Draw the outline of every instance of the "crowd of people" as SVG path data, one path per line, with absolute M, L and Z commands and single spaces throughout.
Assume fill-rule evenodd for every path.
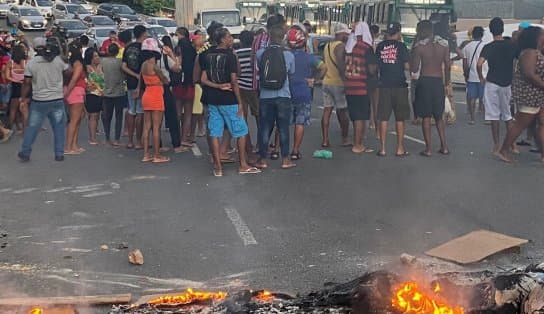
M 395 157 L 409 156 L 404 144 L 405 123 L 413 116 L 421 121 L 425 149 L 419 155 L 430 158 L 433 152 L 431 143 L 432 123 L 436 124 L 440 145 L 438 153 L 448 155 L 450 151 L 446 141 L 444 112 L 446 99 L 451 96 L 450 42 L 438 35 L 432 22 L 425 20 L 419 22 L 415 41 L 410 49 L 402 42 L 400 23 L 390 23 L 381 34 L 377 26 L 359 22 L 350 29 L 343 23 L 334 24 L 332 40 L 324 46 L 322 61 L 314 54 L 315 46 L 310 37 L 311 25 L 306 23 L 287 26 L 282 15 L 269 17 L 266 25 L 256 33 L 245 31 L 241 33 L 239 47 L 234 48 L 234 38 L 221 23 L 213 22 L 207 28 L 208 41 L 200 30 L 191 34 L 184 26 L 176 30 L 176 45 L 168 35 L 158 41 L 148 36 L 145 26 L 137 25 L 131 34 L 112 34 L 99 50 L 88 47 L 89 39 L 83 36 L 70 44 L 68 61 L 55 53 L 55 45 L 44 38 L 36 38 L 32 46 L 37 55 L 31 56 L 28 43 L 14 41 L 0 50 L 2 74 L 0 83 L 1 105 L 9 105 L 9 121 L 0 130 L 1 140 L 6 141 L 14 131 L 24 132 L 23 143 L 18 156 L 23 161 L 30 160 L 31 148 L 46 116 L 50 121 L 55 139 L 55 160 L 62 161 L 65 155 L 79 155 L 86 151 L 78 143 L 81 120 L 87 114 L 90 145 L 97 145 L 101 119 L 107 145 L 120 148 L 122 132 L 128 137 L 126 149 L 143 150 L 141 162 L 162 163 L 171 160 L 164 153 L 171 149 L 176 153 L 186 152 L 194 145 L 196 136 L 207 136 L 214 176 L 223 177 L 223 164 L 237 162 L 232 154 L 238 153 L 239 174 L 257 174 L 269 167 L 268 159 L 281 159 L 281 169 L 291 169 L 302 158 L 301 149 L 305 127 L 309 126 L 313 99 L 315 81 L 322 81 L 323 114 L 321 122 L 322 148 L 330 147 L 329 123 L 334 109 L 341 129 L 341 144 L 357 154 L 374 152 L 380 157 L 386 156 L 387 123 L 394 113 L 397 141 Z M 544 30 L 524 23 L 512 39 L 503 37 L 504 23 L 500 18 L 493 18 L 488 26 L 494 41 L 482 43 L 483 27 L 473 27 L 470 41 L 463 43 L 458 51 L 463 61 L 467 90 L 469 124 L 474 124 L 477 102 L 491 125 L 495 154 L 504 161 L 511 162 L 510 152 L 519 153 L 515 141 L 525 128 L 534 140 L 543 162 L 544 119 Z M 375 128 L 380 147 L 375 151 L 363 142 L 369 127 Z M 170 134 L 171 148 L 160 141 L 163 119 Z M 507 122 L 507 134 L 501 146 L 499 121 Z M 247 124 L 252 115 L 258 131 L 252 137 Z M 353 139 L 348 138 L 351 120 L 353 127 Z M 115 115 L 114 137 L 110 126 Z M 236 149 L 230 145 L 234 138 Z

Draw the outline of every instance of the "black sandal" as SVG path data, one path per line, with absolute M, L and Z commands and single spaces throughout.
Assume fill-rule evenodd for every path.
M 290 156 L 291 160 L 299 160 L 301 159 L 301 155 L 299 151 L 299 153 L 296 153 L 292 152 Z
M 271 152 L 270 156 L 271 160 L 278 160 L 279 158 L 279 152 L 274 151 L 272 152 Z

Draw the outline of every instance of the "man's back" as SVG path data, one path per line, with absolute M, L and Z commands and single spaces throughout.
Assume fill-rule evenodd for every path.
M 104 74 L 105 85 L 104 92 L 104 97 L 117 97 L 125 95 L 124 84 L 124 76 L 121 67 L 122 63 L 121 60 L 113 57 L 107 57 L 102 59 L 102 66 Z
M 287 73 L 287 77 L 281 89 L 277 90 L 273 90 L 267 89 L 260 87 L 260 98 L 263 99 L 271 98 L 284 97 L 290 98 L 291 96 L 289 86 L 289 76 L 295 73 L 295 64 L 294 55 L 290 51 L 284 50 L 283 52 Z M 257 64 L 259 64 L 262 56 L 266 48 L 258 51 L 257 54 Z M 261 71 L 263 69 L 258 69 Z
M 512 82 L 513 70 L 513 62 L 517 55 L 517 50 L 516 46 L 513 42 L 505 40 L 496 40 L 484 46 L 481 53 L 480 57 L 484 58 L 487 62 L 489 69 L 486 79 L 490 82 L 503 87 L 509 86 Z
M 463 49 L 463 53 L 464 57 L 467 61 L 467 67 L 470 67 L 470 73 L 468 78 L 468 82 L 479 82 L 477 70 L 477 63 L 481 53 L 485 45 L 481 40 L 474 40 L 465 45 Z
M 416 73 L 419 68 L 421 77 L 434 77 L 443 78 L 443 66 L 449 66 L 449 49 L 446 41 L 445 45 L 441 40 L 427 39 L 419 42 L 413 52 L 413 59 L 412 72 Z
M 327 67 L 327 71 L 323 80 L 323 84 L 329 85 L 340 86 L 344 85 L 343 81 L 338 69 L 338 60 L 336 60 L 335 50 L 338 45 L 343 45 L 342 41 L 332 41 L 325 46 L 323 59 Z
M 251 61 L 252 55 L 251 48 L 240 48 L 235 51 L 236 55 L 237 55 L 240 66 L 240 72 L 238 82 L 241 89 L 249 90 L 253 90 L 253 75 L 254 69 Z
M 68 65 L 63 62 L 61 58 L 57 56 L 50 63 L 41 56 L 36 56 L 30 60 L 25 69 L 25 77 L 32 77 L 32 99 L 38 101 L 47 101 L 63 99 L 63 71 L 67 69 Z

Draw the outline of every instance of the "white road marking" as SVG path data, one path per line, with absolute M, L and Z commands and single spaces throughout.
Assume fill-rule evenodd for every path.
M 425 143 L 424 141 L 417 138 L 406 135 L 404 135 L 404 138 L 408 140 L 410 140 L 417 143 L 425 145 Z M 396 135 L 398 134 L 394 131 L 390 131 L 392 132 L 389 132 L 389 134 Z
M 61 187 L 53 189 L 51 189 L 44 192 L 48 193 L 54 193 L 63 191 L 68 190 L 74 188 L 71 186 L 67 186 L 65 187 Z
M 104 184 L 90 184 L 92 185 L 88 185 L 76 186 L 76 189 L 83 189 L 92 188 L 104 186 Z
M 196 143 L 195 143 L 192 148 L 191 148 L 194 155 L 194 156 L 199 157 L 203 156 L 202 155 L 202 153 L 200 149 Z
M 37 188 L 26 188 L 24 189 L 16 190 L 11 193 L 15 194 L 19 194 L 31 192 L 39 189 Z
M 84 253 L 88 253 L 93 251 L 88 249 L 71 248 L 65 248 L 61 251 L 67 252 Z
M 0 190 L 1 193 L 6 192 L 8 192 L 12 190 L 12 188 L 5 188 Z
M 258 244 L 253 235 L 246 224 L 241 217 L 236 209 L 227 207 L 224 209 L 228 217 L 231 221 L 235 228 L 239 236 L 242 240 L 245 246 Z
M 102 196 L 109 195 L 113 194 L 113 192 L 109 191 L 102 191 L 100 192 L 96 192 L 88 194 L 82 195 L 82 197 L 89 198 Z
M 100 187 L 90 187 L 92 188 L 88 188 L 76 189 L 69 192 L 73 193 L 83 193 L 99 190 L 102 188 Z

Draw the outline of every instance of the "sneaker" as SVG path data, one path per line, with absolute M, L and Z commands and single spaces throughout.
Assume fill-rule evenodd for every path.
M 26 155 L 25 155 L 21 152 L 19 152 L 17 156 L 21 160 L 19 161 L 26 162 L 30 161 L 30 156 Z
M 64 161 L 64 156 L 55 156 L 55 161 L 60 161 L 58 162 Z

